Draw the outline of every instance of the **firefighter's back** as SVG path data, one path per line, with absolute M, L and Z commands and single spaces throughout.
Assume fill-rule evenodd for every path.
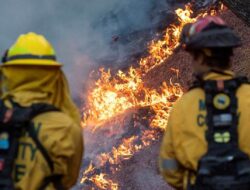
M 63 186 L 67 189 L 73 185 L 76 182 L 78 174 L 78 169 L 81 162 L 79 154 L 81 156 L 83 149 L 83 144 L 81 136 L 81 129 L 69 116 L 62 112 L 48 112 L 39 115 L 33 119 L 34 126 L 36 134 L 53 162 L 54 171 L 52 172 L 46 160 L 37 146 L 28 134 L 23 134 L 19 141 L 19 149 L 17 158 L 15 164 L 14 176 L 16 189 L 24 190 L 29 189 L 39 189 L 45 179 L 51 175 L 58 174 L 63 176 L 62 181 Z M 47 189 L 55 189 L 51 183 Z

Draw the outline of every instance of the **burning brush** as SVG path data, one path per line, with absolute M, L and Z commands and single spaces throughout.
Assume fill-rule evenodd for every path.
M 178 98 L 182 96 L 183 92 L 182 88 L 179 83 L 172 82 L 172 79 L 167 83 L 163 83 L 159 90 L 149 88 L 145 86 L 143 78 L 150 70 L 165 62 L 174 52 L 179 45 L 179 40 L 182 28 L 185 24 L 194 22 L 199 18 L 209 14 L 213 15 L 217 14 L 217 10 L 212 10 L 200 14 L 193 18 L 193 12 L 190 4 L 185 6 L 185 9 L 178 9 L 175 11 L 178 17 L 178 24 L 172 24 L 166 30 L 162 39 L 150 43 L 148 49 L 149 55 L 139 60 L 139 67 L 135 68 L 131 67 L 127 72 L 119 71 L 112 77 L 110 70 L 106 71 L 100 68 L 101 75 L 100 79 L 95 82 L 95 86 L 91 89 L 88 95 L 86 107 L 82 108 L 85 114 L 81 125 L 85 128 L 85 132 L 93 136 L 98 134 L 98 132 L 107 128 L 110 130 L 107 134 L 107 138 L 102 136 L 100 146 L 104 146 L 109 140 L 109 136 L 115 131 L 116 146 L 107 148 L 107 151 L 95 151 L 94 155 L 83 173 L 81 183 L 84 184 L 85 189 L 110 189 L 114 190 L 119 189 L 119 184 L 111 179 L 108 174 L 114 174 L 120 170 L 120 164 L 125 160 L 131 159 L 135 153 L 152 144 L 152 142 L 158 140 L 167 125 L 168 117 L 173 104 Z M 132 114 L 132 123 L 126 124 L 120 115 Z M 112 122 L 119 117 L 117 127 L 113 129 Z M 178 76 L 178 69 L 172 69 Z M 143 113 L 137 112 L 144 109 Z M 145 117 L 148 113 L 154 113 L 149 115 Z M 123 128 L 128 125 L 127 129 Z M 223 6 L 219 8 L 222 10 Z

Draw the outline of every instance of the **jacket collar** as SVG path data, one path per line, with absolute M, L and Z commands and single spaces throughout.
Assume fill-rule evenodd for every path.
M 233 73 L 231 70 L 226 70 L 222 72 L 220 71 L 221 72 L 213 71 L 213 70 L 207 73 L 208 74 L 203 75 L 203 80 L 229 80 L 233 78 L 234 77 L 235 77 L 234 71 Z

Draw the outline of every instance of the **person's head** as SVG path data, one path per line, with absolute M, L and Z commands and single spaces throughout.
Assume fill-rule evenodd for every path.
M 79 114 L 77 109 L 71 99 L 67 81 L 61 69 L 62 64 L 57 61 L 54 49 L 47 39 L 43 36 L 35 33 L 28 33 L 19 36 L 15 43 L 7 50 L 2 59 L 2 64 L 1 69 L 3 77 L 3 99 L 11 99 L 23 106 L 29 106 L 35 103 L 46 103 L 51 104 L 58 108 L 79 122 Z
M 184 26 L 182 33 L 181 39 L 181 43 L 182 47 L 192 55 L 194 59 L 193 67 L 196 74 L 200 74 L 205 73 L 212 69 L 221 71 L 229 69 L 231 66 L 231 58 L 233 54 L 233 49 L 241 45 L 241 41 L 239 37 L 234 33 L 220 17 L 214 16 L 207 16 L 207 17 L 200 19 L 196 22 L 192 24 L 188 24 Z

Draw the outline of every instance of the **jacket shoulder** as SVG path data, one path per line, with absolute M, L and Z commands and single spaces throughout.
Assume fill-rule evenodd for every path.
M 248 90 L 250 89 L 250 82 L 249 84 L 245 83 L 247 84 L 242 84 L 239 89 Z
M 194 100 L 200 99 L 204 99 L 205 97 L 205 93 L 203 89 L 199 88 L 194 88 L 184 94 L 179 100 L 177 103 L 177 104 L 182 105 L 188 103 L 193 103 Z
M 52 111 L 50 112 L 46 112 L 38 115 L 32 120 L 36 123 L 41 123 L 45 125 L 49 125 L 54 126 L 58 125 L 59 126 L 68 126 L 77 125 L 73 120 L 71 117 L 64 113 L 60 111 Z

